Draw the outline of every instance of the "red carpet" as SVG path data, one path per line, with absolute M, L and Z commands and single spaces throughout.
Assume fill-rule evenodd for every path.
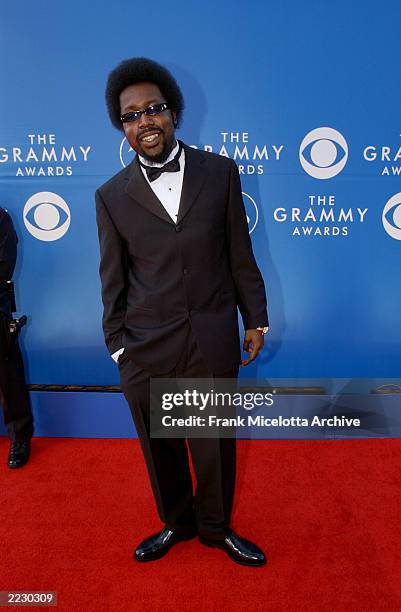
M 0 590 L 58 590 L 58 609 L 68 611 L 207 611 L 332 611 L 401 610 L 401 442 L 397 440 L 321 441 L 261 441 L 239 442 L 239 474 L 233 525 L 239 533 L 256 541 L 268 554 L 269 564 L 262 568 L 247 568 L 234 564 L 221 551 L 204 547 L 195 540 L 177 545 L 164 559 L 141 566 L 132 560 L 132 550 L 142 538 L 157 530 L 159 526 L 138 442 L 130 440 L 114 440 L 34 438 L 32 460 L 24 469 L 11 471 L 6 466 L 8 439 L 0 438 L 1 515 L 0 536 Z

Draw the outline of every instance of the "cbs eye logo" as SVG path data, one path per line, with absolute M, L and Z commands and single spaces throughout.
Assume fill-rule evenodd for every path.
M 401 240 L 401 191 L 391 197 L 387 202 L 384 207 L 382 215 L 382 220 L 385 231 L 393 238 L 397 240 Z
M 120 161 L 123 167 L 125 168 L 132 160 L 134 155 L 134 151 L 130 145 L 129 144 L 125 137 L 124 137 L 120 145 L 119 155 L 120 157 Z
M 24 223 L 30 234 L 39 240 L 46 241 L 54 241 L 60 239 L 69 229 L 71 218 L 71 214 L 67 203 L 57 194 L 50 192 L 40 192 L 31 196 L 27 201 L 24 207 L 23 214 Z
M 300 163 L 305 171 L 311 176 L 318 179 L 328 179 L 333 177 L 340 173 L 346 164 L 348 157 L 348 146 L 346 141 L 340 132 L 332 128 L 325 127 L 321 127 L 313 130 L 307 134 L 300 145 L 299 154 Z
M 242 192 L 242 195 L 245 196 L 244 201 L 247 219 L 249 230 L 249 235 L 253 232 L 258 222 L 259 213 L 258 212 L 258 208 L 255 201 L 248 193 Z

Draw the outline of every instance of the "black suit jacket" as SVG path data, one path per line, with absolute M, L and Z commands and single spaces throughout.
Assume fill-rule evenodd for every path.
M 137 158 L 126 168 L 96 190 L 96 208 L 101 257 L 100 270 L 104 310 L 103 325 L 106 342 L 111 354 L 124 346 L 133 362 L 154 374 L 166 373 L 174 368 L 183 348 L 188 320 L 191 325 L 204 358 L 213 373 L 220 374 L 240 363 L 241 359 L 238 325 L 237 305 L 240 309 L 245 329 L 268 325 L 266 298 L 263 280 L 254 258 L 241 191 L 239 174 L 235 162 L 222 156 L 197 150 L 185 145 L 185 169 L 177 225 L 170 217 L 144 177 Z
M 17 236 L 10 216 L 4 209 L 0 208 L 0 311 L 5 314 L 8 319 L 12 316 L 10 303 L 6 286 L 6 281 L 11 280 L 15 266 L 17 254 Z

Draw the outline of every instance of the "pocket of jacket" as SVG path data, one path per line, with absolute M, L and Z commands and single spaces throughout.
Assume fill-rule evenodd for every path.
M 127 351 L 124 347 L 124 350 L 120 355 L 117 362 L 118 366 L 122 365 L 126 359 L 129 359 L 127 352 Z
M 224 292 L 220 292 L 220 297 L 225 300 L 229 298 L 230 298 L 234 301 L 236 301 L 236 294 L 232 291 L 222 291 Z
M 133 312 L 138 311 L 138 312 L 151 313 L 155 310 L 151 307 L 142 305 L 133 305 L 128 308 Z

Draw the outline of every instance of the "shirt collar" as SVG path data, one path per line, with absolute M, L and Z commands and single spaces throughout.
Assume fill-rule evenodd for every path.
M 173 160 L 179 149 L 179 144 L 176 140 L 176 144 L 169 156 L 165 161 L 164 163 L 160 163 L 152 162 L 146 159 L 139 155 L 138 156 L 141 163 L 148 166 L 157 167 L 161 167 L 163 166 L 170 161 Z

